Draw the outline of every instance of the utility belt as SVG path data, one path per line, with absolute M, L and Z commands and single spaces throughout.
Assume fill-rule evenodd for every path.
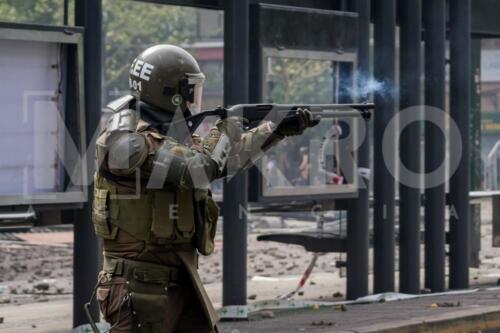
M 116 257 L 104 255 L 103 267 L 103 271 L 114 276 L 119 276 L 123 277 L 129 281 L 133 279 L 146 282 L 157 283 L 162 283 L 167 285 L 171 283 L 178 283 L 190 278 L 185 274 L 181 274 L 182 270 L 174 266 L 168 266 Z
M 178 284 L 189 280 L 189 274 L 182 268 L 138 261 L 111 256 L 104 254 L 103 271 L 110 274 L 115 277 L 118 276 L 124 278 L 126 282 L 127 294 L 122 303 L 129 307 L 133 317 L 133 327 L 131 327 L 131 332 L 136 333 L 163 333 L 165 328 L 165 321 L 168 317 L 168 289 Z

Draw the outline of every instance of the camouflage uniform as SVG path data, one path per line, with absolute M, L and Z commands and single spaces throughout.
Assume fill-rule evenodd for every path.
M 229 161 L 240 166 L 249 166 L 260 154 L 286 136 L 301 133 L 308 125 L 310 114 L 300 113 L 304 118 L 293 128 L 276 126 L 268 122 L 243 133 L 237 120 L 229 119 L 218 122 L 205 138 L 193 137 L 193 144 L 189 147 L 160 130 L 142 116 L 161 115 L 161 125 L 168 125 L 174 106 L 184 112 L 194 105 L 192 80 L 203 77 L 194 58 L 182 49 L 167 45 L 159 45 L 147 50 L 132 63 L 130 89 L 137 88 L 134 94 L 122 97 L 107 106 L 112 115 L 97 140 L 97 157 L 99 166 L 94 183 L 93 222 L 96 234 L 103 239 L 103 270 L 99 273 L 96 297 L 105 320 L 112 325 L 112 333 L 131 332 L 144 333 L 197 332 L 215 332 L 218 318 L 197 272 L 199 254 L 208 255 L 214 251 L 214 240 L 219 210 L 208 188 L 209 183 L 215 179 L 225 176 Z M 186 84 L 172 87 L 176 81 L 172 79 L 173 67 L 178 70 L 179 82 Z M 164 73 L 168 74 L 163 89 L 159 83 Z M 167 60 L 172 63 L 168 66 L 164 65 Z M 135 82 L 139 78 L 143 81 Z

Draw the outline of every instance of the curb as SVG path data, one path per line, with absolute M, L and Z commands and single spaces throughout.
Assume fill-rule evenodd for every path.
M 500 306 L 489 306 L 442 314 L 434 317 L 430 320 L 414 319 L 375 325 L 367 326 L 348 331 L 360 333 L 369 333 L 373 332 L 384 333 L 412 333 L 429 332 L 444 333 L 467 332 L 476 332 L 500 327 Z

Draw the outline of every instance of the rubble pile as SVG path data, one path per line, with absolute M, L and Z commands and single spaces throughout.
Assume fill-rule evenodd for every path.
M 34 302 L 45 302 L 49 300 L 71 294 L 72 290 L 73 250 L 72 245 L 68 244 L 63 245 L 59 244 L 53 246 L 47 245 L 37 245 L 21 242 L 0 242 L 0 304 L 8 304 L 13 303 L 20 304 Z

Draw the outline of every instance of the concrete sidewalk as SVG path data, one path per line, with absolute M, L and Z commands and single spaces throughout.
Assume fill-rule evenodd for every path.
M 249 321 L 223 322 L 219 324 L 220 333 L 251 333 L 320 332 L 382 332 L 386 333 L 425 332 L 476 332 L 481 331 L 496 332 L 500 325 L 500 290 L 483 290 L 476 293 L 430 296 L 414 299 L 380 303 L 348 305 L 344 307 L 311 309 L 275 312 L 266 311 L 264 315 L 254 314 Z M 0 307 L 0 317 L 4 317 L 4 323 L 0 325 L 0 333 L 32 332 L 37 333 L 61 333 L 70 331 L 72 315 L 72 298 L 67 296 L 44 303 L 35 303 L 4 306 Z M 275 318 L 263 319 L 273 314 Z
M 490 290 L 467 294 L 434 296 L 390 302 L 368 304 L 346 305 L 345 307 L 313 309 L 279 312 L 274 312 L 275 317 L 270 319 L 264 319 L 258 313 L 245 322 L 222 322 L 219 326 L 221 333 L 304 332 L 444 332 L 475 332 L 500 328 L 500 290 Z M 268 317 L 270 313 L 266 312 L 264 316 Z

